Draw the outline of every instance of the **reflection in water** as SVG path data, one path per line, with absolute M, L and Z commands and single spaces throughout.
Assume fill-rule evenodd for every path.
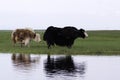
M 85 63 L 77 64 L 75 64 L 71 55 L 64 56 L 58 57 L 54 57 L 53 55 L 53 57 L 49 55 L 48 54 L 47 59 L 45 63 L 45 66 L 46 74 L 47 72 L 48 76 L 53 75 L 57 75 L 58 73 L 58 75 L 62 74 L 63 76 L 63 74 L 69 76 L 75 76 L 75 74 L 80 74 L 82 76 L 85 72 Z
M 120 80 L 120 56 L 86 56 L 76 55 L 70 56 L 62 55 L 44 55 L 26 54 L 9 54 L 1 53 L 0 56 L 0 80 Z
M 31 68 L 34 67 L 36 63 L 37 65 L 39 61 L 39 56 L 37 57 L 33 57 L 29 54 L 12 54 L 12 57 L 11 57 L 14 65 L 15 67 L 20 69 L 21 70 L 33 69 Z

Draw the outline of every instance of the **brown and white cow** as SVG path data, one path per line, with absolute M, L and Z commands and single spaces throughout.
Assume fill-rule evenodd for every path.
M 14 44 L 15 46 L 16 43 L 20 43 L 22 48 L 22 45 L 29 46 L 29 42 L 33 39 L 34 41 L 39 42 L 41 41 L 40 36 L 41 35 L 37 33 L 36 34 L 34 30 L 30 29 L 26 29 L 28 28 L 24 29 L 17 29 L 12 32 L 11 37 Z

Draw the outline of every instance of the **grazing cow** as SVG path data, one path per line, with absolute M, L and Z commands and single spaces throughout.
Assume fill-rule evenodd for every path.
M 19 43 L 21 44 L 21 48 L 23 43 L 25 46 L 29 46 L 29 42 L 33 39 L 34 41 L 39 42 L 41 41 L 40 36 L 40 34 L 36 33 L 31 29 L 17 29 L 13 31 L 11 35 L 12 40 L 14 44 Z
M 79 37 L 83 38 L 88 37 L 88 34 L 84 31 L 86 30 L 82 29 L 79 30 L 74 27 L 70 26 L 67 26 L 63 28 L 53 27 L 55 26 L 52 26 L 48 27 L 44 34 L 43 39 L 43 40 L 47 42 L 48 48 L 50 48 L 52 44 L 53 47 L 55 44 L 61 46 L 65 46 L 69 48 L 71 48 L 71 47 L 73 44 L 75 39 Z

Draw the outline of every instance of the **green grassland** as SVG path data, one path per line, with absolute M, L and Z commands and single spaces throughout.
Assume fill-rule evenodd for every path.
M 14 47 L 11 39 L 11 32 L 13 31 L 5 30 L 7 31 L 3 30 L 0 30 L 0 53 L 26 53 L 43 54 L 71 54 L 75 55 L 73 54 L 88 55 L 119 55 L 120 53 L 120 31 L 114 30 L 116 31 L 87 31 L 87 32 L 89 35 L 89 37 L 85 39 L 77 38 L 74 43 L 74 44 L 71 49 L 66 48 L 68 47 L 63 47 L 57 46 L 53 47 L 50 49 L 48 49 L 45 41 L 43 41 L 43 37 L 44 31 L 39 30 L 39 31 L 37 30 L 36 32 L 40 33 L 42 41 L 39 43 L 37 43 L 33 41 L 30 42 L 30 47 L 25 47 L 25 46 L 21 48 L 20 45 L 21 44 L 18 44 L 15 46 Z

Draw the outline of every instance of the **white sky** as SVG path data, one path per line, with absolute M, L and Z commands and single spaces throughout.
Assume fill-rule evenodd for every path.
M 53 25 L 54 26 L 62 27 L 67 26 L 74 26 L 78 28 L 83 28 L 87 30 L 117 30 L 119 29 L 120 31 L 120 0 L 0 0 L 0 30 L 5 29 L 14 29 L 19 28 L 30 27 L 34 29 L 45 29 L 49 26 Z

